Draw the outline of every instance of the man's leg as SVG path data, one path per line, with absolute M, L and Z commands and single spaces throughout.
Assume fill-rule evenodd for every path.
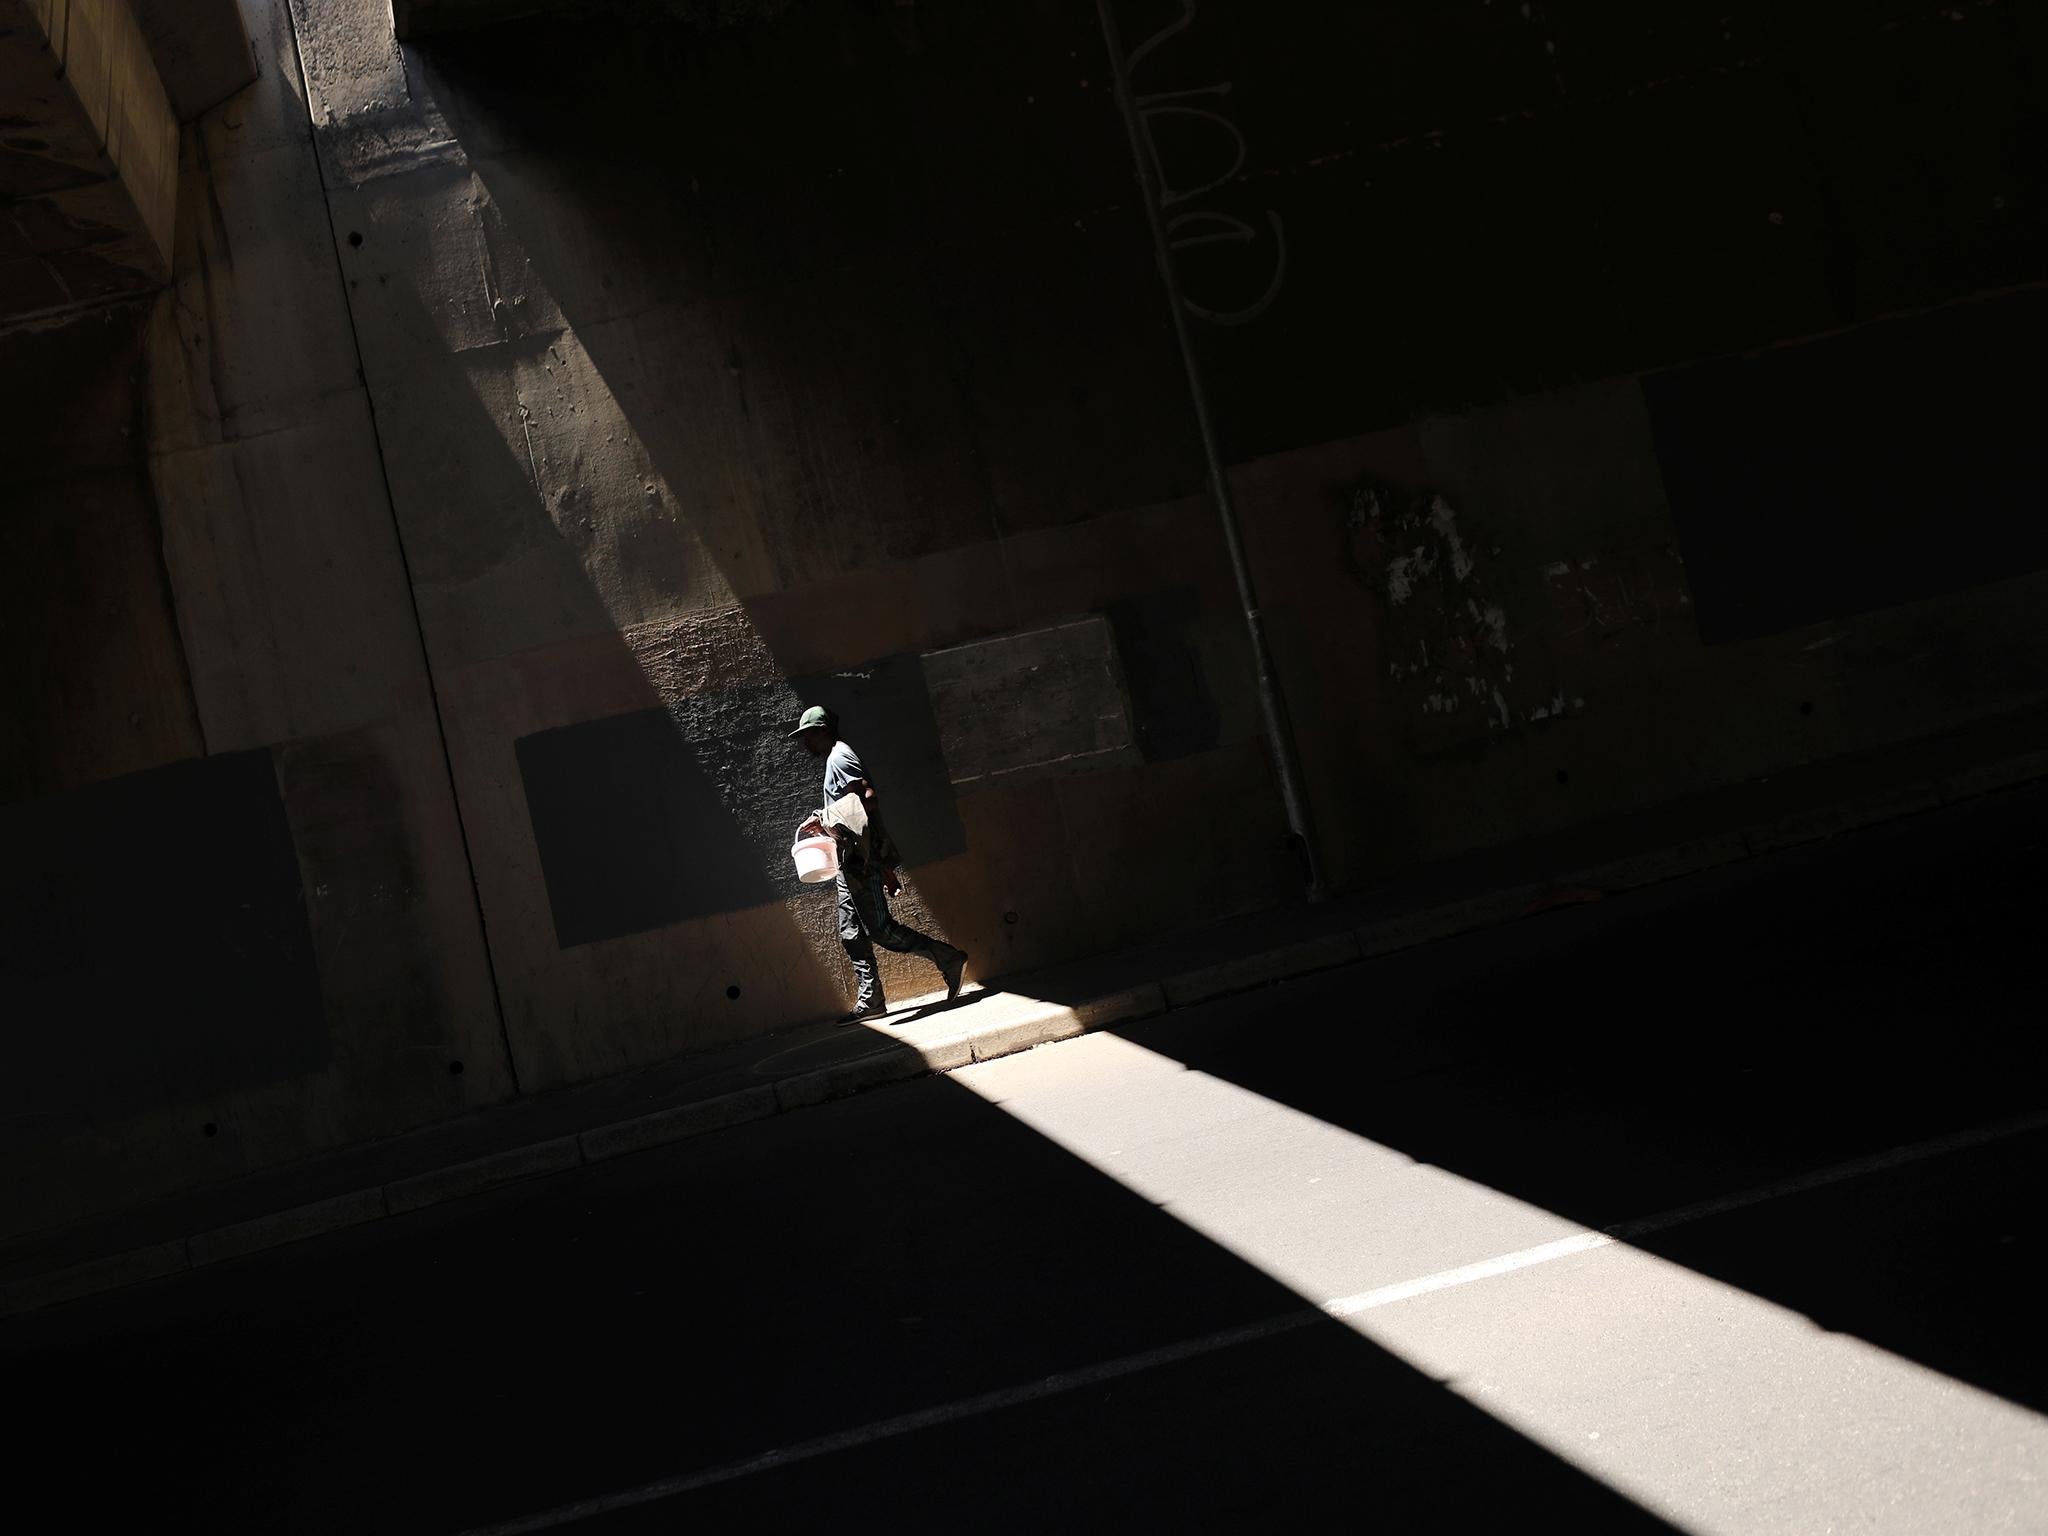
M 837 880 L 837 917 L 839 934 L 857 978 L 857 996 L 853 1010 L 839 1022 L 849 1024 L 886 1011 L 877 962 L 869 933 L 861 919 L 860 906 L 856 901 L 847 875 L 842 871 Z
M 890 910 L 880 871 L 876 870 L 849 885 L 857 920 L 873 942 L 894 952 L 922 954 L 934 963 L 946 984 L 949 998 L 957 996 L 964 977 L 965 952 L 900 923 Z

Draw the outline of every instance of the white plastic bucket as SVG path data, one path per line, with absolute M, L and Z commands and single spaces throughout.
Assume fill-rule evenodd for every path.
M 799 880 L 807 885 L 833 880 L 840 873 L 836 839 L 828 835 L 797 840 L 791 850 Z

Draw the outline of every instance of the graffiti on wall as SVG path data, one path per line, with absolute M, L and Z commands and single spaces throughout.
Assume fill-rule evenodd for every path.
M 1555 616 L 1557 647 L 1565 653 L 1617 648 L 1637 642 L 1667 621 L 1690 618 L 1691 601 L 1682 560 L 1675 546 L 1664 544 L 1652 547 L 1551 562 L 1543 569 Z
M 1555 693 L 1533 709 L 1516 709 L 1517 642 L 1491 566 L 1500 551 L 1471 528 L 1443 494 L 1365 481 L 1350 488 L 1345 503 L 1347 558 L 1352 575 L 1376 591 L 1385 605 L 1388 674 L 1399 704 L 1425 717 L 1424 738 L 1441 745 L 1483 739 L 1518 723 L 1566 713 L 1579 702 Z
M 1223 327 L 1245 325 L 1265 313 L 1277 299 L 1286 279 L 1288 258 L 1285 229 L 1277 210 L 1264 209 L 1258 223 L 1203 201 L 1237 181 L 1250 153 L 1245 135 L 1224 109 L 1233 87 L 1229 80 L 1169 89 L 1140 90 L 1140 71 L 1149 59 L 1195 23 L 1199 0 L 1179 0 L 1177 15 L 1131 47 L 1120 64 L 1132 88 L 1144 149 L 1158 181 L 1169 259 L 1178 252 L 1201 249 L 1219 255 L 1240 251 L 1253 274 L 1252 283 L 1264 278 L 1255 298 L 1226 307 L 1201 302 L 1184 292 L 1182 305 L 1197 318 Z M 1156 68 L 1145 73 L 1153 78 L 1164 72 Z M 1162 147 L 1162 135 L 1175 152 Z

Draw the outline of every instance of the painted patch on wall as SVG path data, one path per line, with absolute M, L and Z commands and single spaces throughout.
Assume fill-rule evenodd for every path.
M 765 903 L 774 898 L 758 836 L 749 836 L 718 792 L 714 778 L 667 710 L 650 709 L 533 734 L 514 743 L 560 947 L 564 948 Z
M 1130 709 L 1108 620 L 1096 615 L 1031 631 L 979 640 L 922 656 L 922 666 L 940 724 L 940 741 L 950 782 L 961 788 L 1008 786 L 1036 777 L 1137 765 L 1141 759 L 1133 740 Z
M 298 861 L 270 751 L 255 750 L 191 760 L 0 808 L 0 979 L 10 1019 L 0 1038 L 8 1133 L 32 1139 L 44 1125 L 90 1105 L 96 1115 L 128 1113 L 299 1075 L 322 1064 L 329 1048 Z
M 1638 645 L 1663 627 L 1690 622 L 1692 607 L 1684 567 L 1675 548 L 1663 544 L 1648 548 L 1615 550 L 1602 555 L 1550 562 L 1543 570 L 1551 600 L 1557 647 L 1561 653 L 1614 652 Z
M 822 799 L 822 765 L 787 737 L 801 704 L 821 704 L 835 711 L 886 800 L 890 829 L 909 866 L 955 855 L 966 846 L 917 657 L 908 656 L 782 684 L 698 693 L 667 705 L 531 734 L 514 743 L 559 944 L 566 948 L 774 902 L 799 893 L 788 851 L 794 828 Z
M 1879 324 L 1804 344 L 1668 372 L 1644 380 L 1644 392 L 1705 642 L 1742 640 L 1968 588 L 2048 567 L 2048 461 L 2040 450 L 2040 423 L 2048 417 L 2048 380 L 2038 368 L 2013 366 L 2048 347 L 2048 292 L 2030 291 Z
M 1366 481 L 1350 488 L 1344 497 L 1347 559 L 1354 576 L 1378 591 L 1386 614 L 1389 683 L 1411 721 L 1418 750 L 1435 750 L 1481 740 L 1514 724 L 1515 646 L 1507 611 L 1497 598 L 1487 566 L 1493 551 L 1441 494 Z
M 1212 749 L 1222 737 L 1223 716 L 1209 668 L 1197 642 L 1205 618 L 1199 592 L 1186 587 L 1134 594 L 1112 604 L 1106 611 L 1130 702 L 1135 740 L 1147 761 L 1169 760 Z M 1242 627 L 1234 613 L 1227 621 L 1234 632 Z M 1233 677 L 1226 681 L 1250 688 L 1250 680 Z

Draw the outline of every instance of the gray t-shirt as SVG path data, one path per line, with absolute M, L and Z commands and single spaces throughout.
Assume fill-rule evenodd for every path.
M 823 782 L 824 804 L 828 807 L 849 792 L 853 784 L 866 781 L 866 772 L 857 754 L 849 744 L 842 740 L 835 743 L 827 755 Z M 879 805 L 871 800 L 867 805 L 869 824 L 866 836 L 847 849 L 849 865 L 865 871 L 870 855 L 884 867 L 895 867 L 900 857 L 882 822 Z
M 865 781 L 865 771 L 856 753 L 848 743 L 842 740 L 833 745 L 826 758 L 823 783 L 824 804 L 828 806 L 844 796 L 854 782 Z

